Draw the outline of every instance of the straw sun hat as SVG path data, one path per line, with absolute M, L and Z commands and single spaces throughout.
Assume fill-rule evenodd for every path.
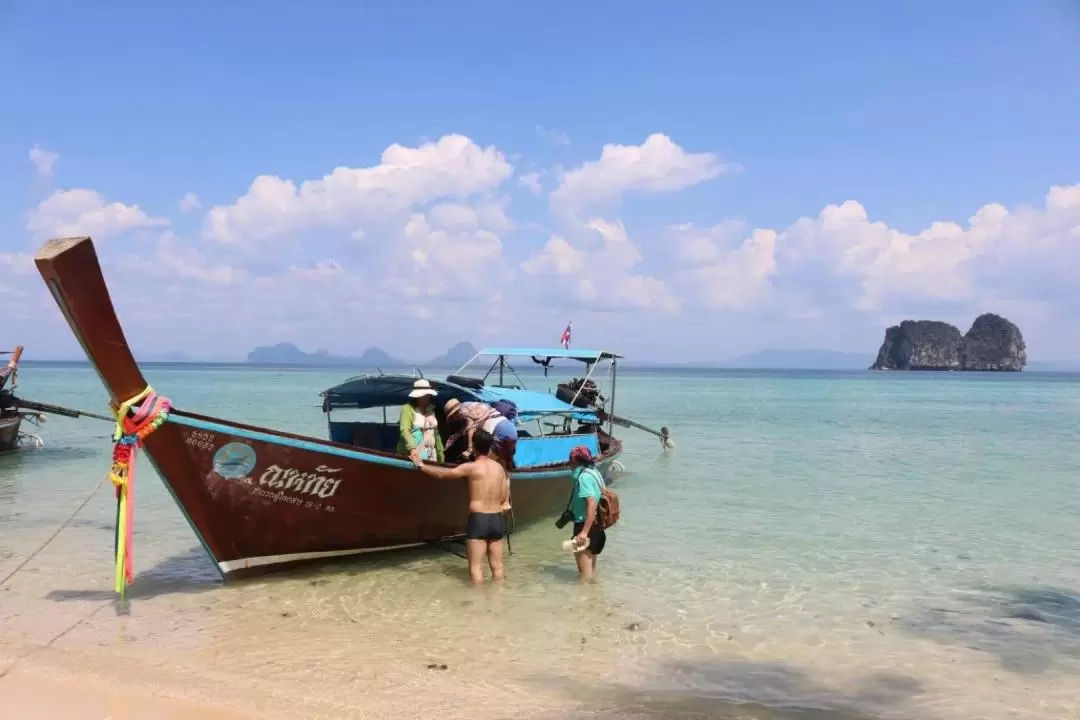
M 425 396 L 436 396 L 437 392 L 432 388 L 430 382 L 425 379 L 418 379 L 413 384 L 413 388 L 409 395 L 410 398 L 417 398 Z

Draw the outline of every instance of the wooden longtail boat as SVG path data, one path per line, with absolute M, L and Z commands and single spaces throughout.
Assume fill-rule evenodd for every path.
M 353 378 L 322 393 L 331 438 L 327 440 L 248 425 L 172 408 L 163 424 L 143 440 L 146 453 L 224 579 L 235 579 L 293 563 L 462 538 L 467 514 L 466 482 L 438 480 L 416 471 L 408 459 L 394 454 L 397 415 L 415 376 L 372 375 Z M 576 444 L 591 446 L 603 471 L 622 453 L 622 443 L 611 435 L 611 418 L 588 403 L 566 402 L 552 395 L 504 383 L 510 354 L 528 355 L 547 368 L 555 357 L 581 361 L 588 369 L 587 380 L 602 360 L 608 362 L 613 393 L 618 356 L 608 352 L 540 349 L 486 351 L 498 357 L 483 379 L 456 375 L 430 382 L 439 394 L 438 405 L 450 398 L 481 401 L 512 400 L 518 407 L 519 438 L 511 480 L 513 522 L 518 526 L 542 519 L 553 520 L 563 507 L 572 484 L 567 454 Z M 111 396 L 113 407 L 124 411 L 148 390 L 147 384 L 129 348 L 115 311 L 90 237 L 54 239 L 43 245 L 34 259 L 40 274 Z M 381 408 L 385 409 L 382 422 L 332 420 L 333 410 Z M 487 379 L 497 366 L 500 382 L 488 384 Z M 385 407 L 395 409 L 388 423 Z M 608 431 L 600 426 L 607 416 Z
M 0 355 L 9 355 L 7 362 L 0 366 L 0 454 L 10 452 L 27 447 L 40 447 L 43 443 L 38 436 L 22 431 L 22 422 L 27 420 L 34 424 L 39 424 L 44 420 L 44 416 L 37 412 L 27 412 L 14 395 L 17 384 L 18 364 L 23 352 L 23 346 L 17 346 L 11 351 L 0 351 Z
M 17 366 L 23 350 L 23 346 L 18 346 L 12 351 L 5 351 L 0 354 L 12 356 L 0 369 L 0 453 L 9 452 L 18 448 L 22 416 L 10 400 L 16 382 Z

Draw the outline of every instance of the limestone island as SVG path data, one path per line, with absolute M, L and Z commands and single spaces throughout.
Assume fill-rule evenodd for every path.
M 1004 317 L 991 313 L 978 316 L 968 332 L 962 335 L 956 327 L 944 322 L 907 320 L 886 330 L 885 337 L 871 370 L 990 371 L 1021 372 L 1027 363 L 1026 347 L 1020 329 Z

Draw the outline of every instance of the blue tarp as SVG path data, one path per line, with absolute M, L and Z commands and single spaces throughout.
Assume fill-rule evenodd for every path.
M 529 438 L 520 438 L 517 444 L 514 459 L 516 466 L 521 469 L 567 463 L 569 459 L 569 453 L 575 446 L 582 445 L 587 446 L 595 457 L 600 454 L 597 435 L 593 433 L 583 434 L 552 436 Z
M 548 415 L 571 414 L 574 419 L 586 422 L 598 422 L 596 414 L 591 411 L 575 407 L 560 400 L 552 394 L 526 390 L 495 387 L 484 387 L 477 390 L 478 397 L 489 404 L 501 399 L 509 400 L 518 407 L 518 424 Z
M 440 406 L 452 397 L 463 401 L 478 400 L 489 403 L 504 399 L 512 401 L 518 408 L 518 425 L 544 416 L 570 414 L 576 420 L 595 423 L 598 419 L 593 412 L 572 406 L 547 393 L 525 390 L 486 386 L 475 390 L 461 387 L 445 381 L 429 378 L 429 382 L 438 394 L 434 399 Z M 324 392 L 324 410 L 351 408 L 358 409 L 399 406 L 406 402 L 416 377 L 405 375 L 372 375 L 352 378 Z

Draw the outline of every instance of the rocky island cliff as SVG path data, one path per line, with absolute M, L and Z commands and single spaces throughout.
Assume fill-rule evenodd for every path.
M 976 318 L 969 331 L 962 335 L 955 326 L 940 321 L 905 321 L 886 330 L 885 337 L 871 370 L 1021 371 L 1027 364 L 1026 348 L 1020 329 L 1005 318 L 992 313 L 986 313 Z

